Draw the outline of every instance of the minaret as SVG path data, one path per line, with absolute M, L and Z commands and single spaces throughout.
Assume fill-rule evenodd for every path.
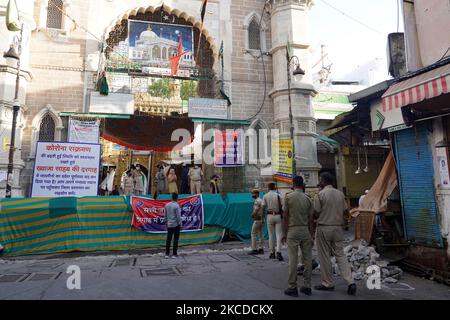
M 311 68 L 309 64 L 309 27 L 308 14 L 314 0 L 271 0 L 271 9 L 272 55 L 273 63 L 274 89 L 269 93 L 274 103 L 274 127 L 280 131 L 280 139 L 290 139 L 290 130 L 287 64 L 286 51 L 289 43 L 291 50 L 291 54 L 298 57 L 301 68 L 307 73 L 298 80 L 292 75 L 293 67 L 290 68 L 291 78 L 291 100 L 294 128 L 294 139 L 296 159 L 297 174 L 303 176 L 308 187 L 316 187 L 318 183 L 318 173 L 321 167 L 317 160 L 317 145 L 316 122 L 312 106 L 312 97 L 317 93 L 312 84 Z

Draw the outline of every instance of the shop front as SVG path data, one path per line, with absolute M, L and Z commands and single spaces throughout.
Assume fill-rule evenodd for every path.
M 450 254 L 448 250 L 449 222 L 450 213 L 449 200 L 450 194 L 448 157 L 449 153 L 449 123 L 448 116 L 450 109 L 450 96 L 448 88 L 450 81 L 450 61 L 447 59 L 433 65 L 400 78 L 385 92 L 382 98 L 382 103 L 372 109 L 372 123 L 380 122 L 379 118 L 386 120 L 379 126 L 380 130 L 388 130 L 391 135 L 395 153 L 396 164 L 403 214 L 405 237 L 410 244 L 408 251 L 408 257 L 416 263 L 431 270 L 442 278 L 448 280 L 448 258 Z

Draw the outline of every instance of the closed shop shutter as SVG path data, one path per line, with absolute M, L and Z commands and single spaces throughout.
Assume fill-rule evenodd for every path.
M 433 175 L 434 175 L 432 154 L 430 146 L 428 142 L 428 130 L 426 124 L 422 123 L 415 128 L 408 129 L 396 132 L 395 135 L 396 158 L 402 204 L 406 238 L 413 243 L 433 247 L 443 247 L 443 241 L 440 230 L 435 194 Z

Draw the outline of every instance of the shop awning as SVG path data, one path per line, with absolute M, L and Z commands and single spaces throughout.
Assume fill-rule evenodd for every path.
M 394 84 L 388 89 L 382 97 L 383 109 L 384 112 L 409 105 L 414 104 L 449 93 L 450 79 L 450 63 L 444 65 Z
M 251 123 L 251 121 L 245 120 L 233 120 L 215 119 L 197 118 L 192 118 L 193 123 L 194 122 L 209 123 L 216 123 L 231 124 L 246 125 L 250 125 Z
M 176 141 L 172 141 L 172 133 L 177 129 L 185 129 L 190 133 L 191 141 L 186 141 L 187 144 L 191 143 L 194 132 L 194 124 L 189 118 L 179 117 L 143 116 L 135 116 L 130 116 L 130 119 L 120 119 L 106 118 L 102 133 L 102 137 L 107 140 L 134 150 L 143 150 L 161 152 L 168 152 L 174 150 L 181 150 L 185 145 L 180 145 L 181 139 Z

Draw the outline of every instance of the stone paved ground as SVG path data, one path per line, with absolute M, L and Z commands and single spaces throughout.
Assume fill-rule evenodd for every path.
M 352 297 L 347 296 L 345 283 L 341 279 L 336 277 L 336 292 L 323 292 L 313 291 L 313 296 L 309 297 L 291 298 L 284 295 L 283 291 L 287 285 L 287 262 L 281 262 L 268 259 L 268 255 L 256 256 L 248 256 L 246 244 L 230 242 L 218 245 L 180 249 L 180 258 L 166 260 L 158 253 L 148 251 L 114 254 L 109 253 L 91 255 L 70 254 L 26 257 L 0 260 L 0 299 L 148 299 L 241 300 L 254 299 L 258 300 L 303 299 L 341 300 L 416 299 L 450 299 L 450 287 L 406 274 L 398 284 L 384 285 L 381 290 L 368 290 L 363 282 L 358 282 L 358 296 Z M 66 284 L 69 276 L 66 272 L 69 265 L 78 265 L 81 270 L 81 290 L 68 290 Z M 313 284 L 320 284 L 320 276 L 317 270 L 313 272 Z M 282 252 L 287 259 L 286 248 Z

